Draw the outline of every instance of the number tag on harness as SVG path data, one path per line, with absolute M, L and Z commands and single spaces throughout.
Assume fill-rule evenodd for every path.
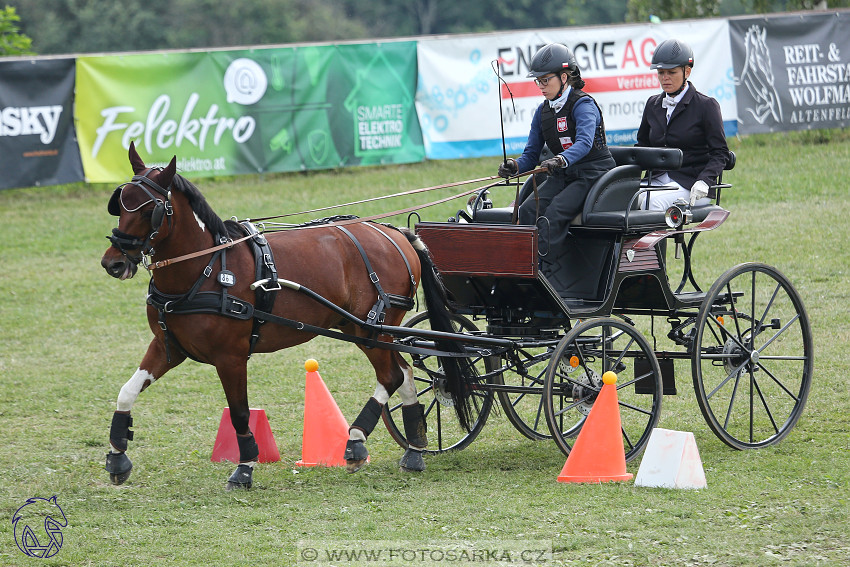
M 229 287 L 235 285 L 236 281 L 235 275 L 231 272 L 227 270 L 222 270 L 218 275 L 218 281 L 222 286 Z

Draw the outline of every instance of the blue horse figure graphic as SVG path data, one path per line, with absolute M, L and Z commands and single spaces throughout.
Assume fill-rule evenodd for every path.
M 58 552 L 63 543 L 61 528 L 67 527 L 68 523 L 63 511 L 57 502 L 57 498 L 55 495 L 49 499 L 37 497 L 29 498 L 26 503 L 17 510 L 12 519 L 16 544 L 21 551 L 28 556 L 38 558 L 50 558 Z M 43 522 L 44 533 L 39 532 L 38 528 Z

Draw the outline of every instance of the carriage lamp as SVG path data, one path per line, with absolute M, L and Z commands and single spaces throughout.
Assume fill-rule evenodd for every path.
M 481 191 L 473 193 L 469 198 L 467 202 L 467 213 L 474 218 L 474 211 L 485 209 L 489 209 L 493 207 L 492 201 L 489 198 L 488 191 L 485 189 Z
M 678 199 L 665 211 L 665 221 L 668 226 L 673 229 L 678 229 L 691 222 L 693 215 L 688 203 L 682 199 Z

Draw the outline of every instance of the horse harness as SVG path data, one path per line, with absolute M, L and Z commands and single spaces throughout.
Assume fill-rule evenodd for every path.
M 120 216 L 120 207 L 130 212 L 135 212 L 148 203 L 153 201 L 154 207 L 151 216 L 151 231 L 144 240 L 132 235 L 122 232 L 115 227 L 112 231 L 112 235 L 107 237 L 115 248 L 119 250 L 127 259 L 137 265 L 145 260 L 145 256 L 152 253 L 151 243 L 158 233 L 163 222 L 166 218 L 170 229 L 173 208 L 171 202 L 171 192 L 167 189 L 162 187 L 148 176 L 152 171 L 160 171 L 162 168 L 149 168 L 143 174 L 133 176 L 131 181 L 120 185 L 114 190 L 107 207 L 109 213 L 114 216 Z M 134 185 L 142 189 L 150 199 L 132 209 L 128 209 L 122 202 L 123 189 L 129 185 Z M 128 251 L 139 247 L 139 256 L 131 256 Z M 156 196 L 151 191 L 157 193 L 160 197 Z
M 166 355 L 170 363 L 169 345 L 173 344 L 187 357 L 197 360 L 183 348 L 168 328 L 166 314 L 216 314 L 240 320 L 254 319 L 250 340 L 249 357 L 253 353 L 263 324 L 269 321 L 302 330 L 337 338 L 351 337 L 345 340 L 369 346 L 377 346 L 376 331 L 370 339 L 351 336 L 277 316 L 271 313 L 278 291 L 282 289 L 275 265 L 273 254 L 267 240 L 250 221 L 240 221 L 250 238 L 246 239 L 255 259 L 255 280 L 250 287 L 255 293 L 255 303 L 251 304 L 229 294 L 227 289 L 236 283 L 235 275 L 226 267 L 226 247 L 216 250 L 201 275 L 189 291 L 183 294 L 167 294 L 157 289 L 152 278 L 149 285 L 147 302 L 159 312 L 158 322 L 165 335 Z M 413 307 L 416 284 L 409 262 L 396 242 L 380 229 L 370 223 L 364 223 L 386 238 L 396 248 L 406 265 L 411 283 L 411 296 L 389 294 L 383 289 L 364 248 L 353 234 L 343 226 L 337 226 L 356 246 L 364 262 L 370 280 L 376 288 L 378 297 L 365 322 L 371 328 L 384 322 L 387 307 L 396 307 L 410 311 Z M 200 287 L 213 274 L 213 266 L 218 259 L 222 267 L 217 276 L 221 291 L 199 291 Z M 215 241 L 224 244 L 229 239 L 218 234 Z M 321 300 L 320 296 L 313 294 L 314 299 Z M 298 286 L 301 291 L 307 290 Z

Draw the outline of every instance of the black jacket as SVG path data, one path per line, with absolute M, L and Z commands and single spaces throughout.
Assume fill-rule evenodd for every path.
M 637 133 L 637 146 L 643 146 L 680 148 L 683 153 L 683 163 L 681 169 L 667 172 L 669 177 L 688 190 L 698 180 L 703 180 L 710 186 L 715 184 L 726 163 L 729 153 L 725 137 L 720 105 L 716 100 L 697 91 L 689 81 L 689 88 L 672 113 L 669 125 L 666 119 L 666 109 L 662 105 L 664 93 L 650 97 L 645 106 L 640 126 Z

